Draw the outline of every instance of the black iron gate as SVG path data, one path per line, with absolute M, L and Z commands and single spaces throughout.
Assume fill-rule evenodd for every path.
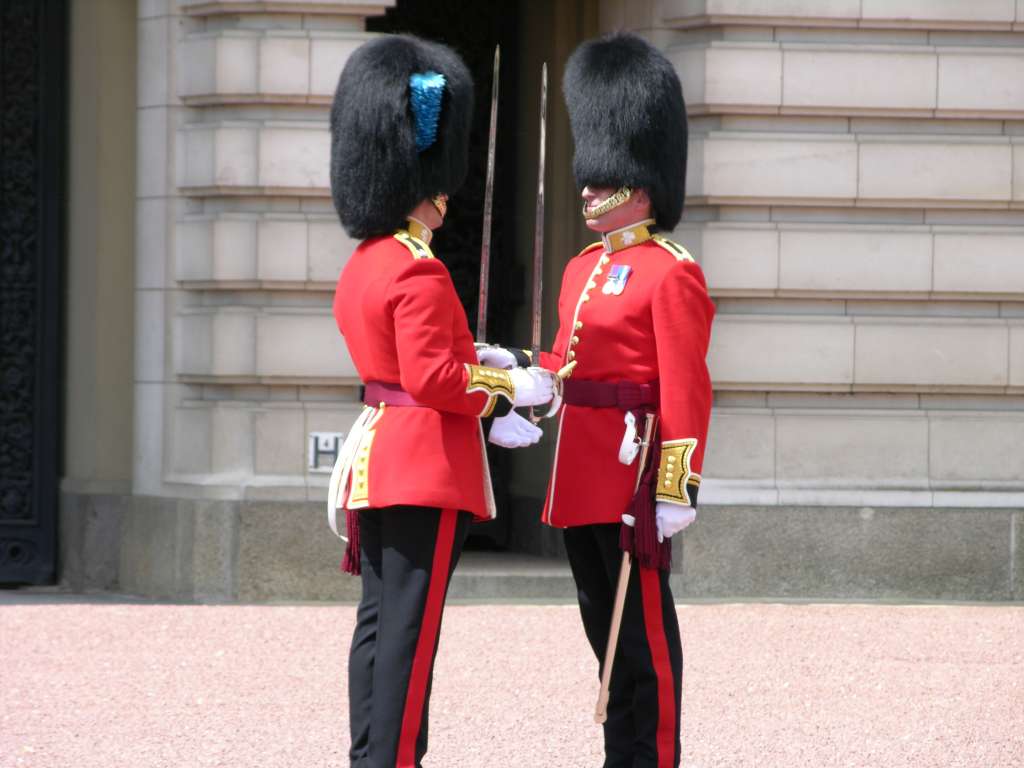
M 66 142 L 67 10 L 66 0 L 0 0 L 0 584 L 49 583 L 54 579 L 60 449 L 61 359 L 61 277 L 64 242 L 64 158 Z

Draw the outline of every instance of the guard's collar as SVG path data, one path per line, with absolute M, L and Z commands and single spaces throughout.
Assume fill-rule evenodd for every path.
M 640 244 L 653 238 L 648 226 L 655 224 L 654 218 L 649 218 L 630 225 L 602 234 L 602 239 L 605 251 L 611 253 Z
M 416 218 L 410 216 L 407 221 L 407 229 L 410 234 L 424 243 L 424 244 L 429 245 L 432 238 L 432 230 Z

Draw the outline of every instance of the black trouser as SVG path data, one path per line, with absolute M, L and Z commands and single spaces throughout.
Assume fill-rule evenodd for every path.
M 641 569 L 634 564 L 630 576 L 617 649 L 612 671 L 607 720 L 604 725 L 605 768 L 675 768 L 680 762 L 680 712 L 683 659 L 678 622 L 666 572 L 655 569 Z M 564 538 L 577 591 L 585 632 L 602 668 L 606 650 L 622 554 L 618 544 L 620 524 L 573 527 L 564 530 Z
M 406 506 L 363 510 L 359 514 L 362 584 L 363 589 L 349 659 L 349 690 L 351 741 L 350 758 L 352 766 L 363 768 L 418 768 L 427 750 L 427 723 L 432 674 L 447 587 L 467 534 L 471 514 L 452 510 Z

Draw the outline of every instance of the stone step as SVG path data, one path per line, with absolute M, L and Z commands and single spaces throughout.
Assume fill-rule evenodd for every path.
M 453 576 L 448 595 L 449 600 L 460 602 L 489 601 L 542 602 L 575 602 L 576 592 L 568 563 L 564 558 L 549 558 L 516 553 L 485 551 L 469 551 L 463 553 Z

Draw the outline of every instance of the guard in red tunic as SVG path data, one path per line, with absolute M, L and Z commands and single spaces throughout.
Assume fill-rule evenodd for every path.
M 543 353 L 541 363 L 553 371 L 576 365 L 564 386 L 555 457 L 542 521 L 563 529 L 586 635 L 600 663 L 604 661 L 622 555 L 620 545 L 632 551 L 633 563 L 611 679 L 605 734 L 606 768 L 665 768 L 679 765 L 682 655 L 677 618 L 669 585 L 670 538 L 694 520 L 712 398 L 706 358 L 714 311 L 701 270 L 685 249 L 657 233 L 672 231 L 682 215 L 688 133 L 680 82 L 667 58 L 634 35 L 618 35 L 581 44 L 568 61 L 563 84 L 575 144 L 574 173 L 582 194 L 585 223 L 602 237 L 570 261 L 564 272 L 559 301 L 560 327 L 551 353 Z M 637 447 L 650 421 L 650 449 L 645 466 Z
M 408 36 L 384 36 L 364 44 L 351 55 L 340 77 L 331 112 L 331 180 L 333 201 L 346 232 L 361 240 L 338 280 L 333 314 L 365 387 L 365 408 L 346 439 L 332 476 L 328 512 L 333 529 L 339 509 L 347 518 L 348 543 L 343 568 L 361 575 L 363 588 L 349 659 L 350 763 L 361 768 L 410 768 L 420 765 L 427 748 L 427 714 L 432 671 L 447 587 L 471 521 L 495 515 L 480 418 L 494 416 L 491 440 L 510 447 L 534 443 L 541 432 L 512 411 L 513 406 L 542 404 L 551 401 L 555 376 L 539 368 L 507 370 L 479 365 L 468 323 L 446 267 L 430 251 L 431 231 L 442 224 L 449 196 L 465 178 L 473 83 L 463 62 L 449 48 Z

